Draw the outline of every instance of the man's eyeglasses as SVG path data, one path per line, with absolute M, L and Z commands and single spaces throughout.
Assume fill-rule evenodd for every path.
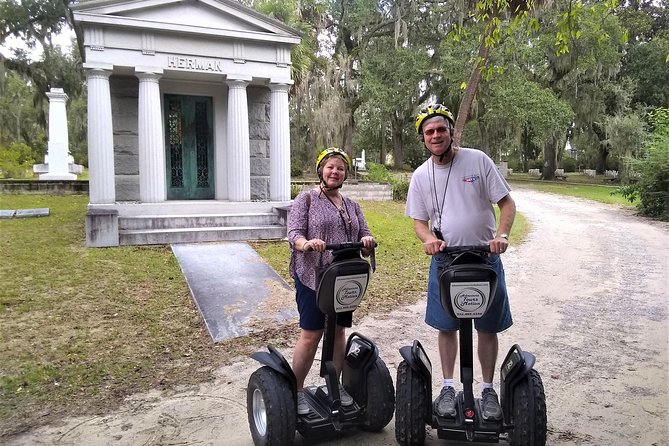
M 444 126 L 440 127 L 432 128 L 424 130 L 424 135 L 430 137 L 434 136 L 438 134 L 443 134 L 449 131 L 450 130 L 447 126 Z

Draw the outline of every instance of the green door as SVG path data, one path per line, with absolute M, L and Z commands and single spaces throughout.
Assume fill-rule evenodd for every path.
M 213 152 L 212 99 L 208 97 L 173 95 L 165 95 L 166 137 L 167 198 L 174 200 L 203 199 L 214 199 Z

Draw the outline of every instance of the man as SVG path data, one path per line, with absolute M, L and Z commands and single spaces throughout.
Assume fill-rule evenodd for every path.
M 421 110 L 416 117 L 415 129 L 431 156 L 412 175 L 407 197 L 406 215 L 414 219 L 414 231 L 423 244 L 424 253 L 432 256 L 428 282 L 428 295 L 425 319 L 427 324 L 439 330 L 438 345 L 443 377 L 443 387 L 434 404 L 435 411 L 441 417 L 456 417 L 453 373 L 458 347 L 457 331 L 460 323 L 441 307 L 437 269 L 449 263 L 449 259 L 442 251 L 448 246 L 477 245 L 488 244 L 491 253 L 487 261 L 498 273 L 498 286 L 494 302 L 484 317 L 475 321 L 478 338 L 478 355 L 482 371 L 482 394 L 483 418 L 487 420 L 499 420 L 502 414 L 497 395 L 492 387 L 498 352 L 498 333 L 510 327 L 512 323 L 502 264 L 499 254 L 505 252 L 508 246 L 508 238 L 515 216 L 515 204 L 509 193 L 510 188 L 492 161 L 483 151 L 454 147 L 452 139 L 454 120 L 450 111 L 441 104 L 434 104 Z M 499 205 L 500 216 L 497 228 L 492 203 Z

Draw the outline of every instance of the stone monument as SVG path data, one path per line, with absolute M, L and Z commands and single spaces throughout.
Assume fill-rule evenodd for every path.
M 48 149 L 44 164 L 38 164 L 33 166 L 33 171 L 40 174 L 38 180 L 77 180 L 77 175 L 72 172 L 81 173 L 83 169 L 82 166 L 74 164 L 73 159 L 69 153 L 69 144 L 66 105 L 68 97 L 62 88 L 53 88 L 46 94 L 49 99 L 49 130 Z

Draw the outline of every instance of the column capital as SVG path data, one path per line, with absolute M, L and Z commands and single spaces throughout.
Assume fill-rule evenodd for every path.
M 99 68 L 90 68 L 88 69 L 87 70 L 87 78 L 92 79 L 101 79 L 108 80 L 111 74 L 111 71 Z
M 160 74 L 153 72 L 136 72 L 135 74 L 137 78 L 141 81 L 152 81 L 157 82 L 162 76 L 162 74 Z
M 286 83 L 270 83 L 268 86 L 272 92 L 286 92 L 290 90 L 291 86 L 290 84 Z
M 224 82 L 231 88 L 241 89 L 245 89 L 249 82 L 244 80 L 234 79 L 228 79 Z

